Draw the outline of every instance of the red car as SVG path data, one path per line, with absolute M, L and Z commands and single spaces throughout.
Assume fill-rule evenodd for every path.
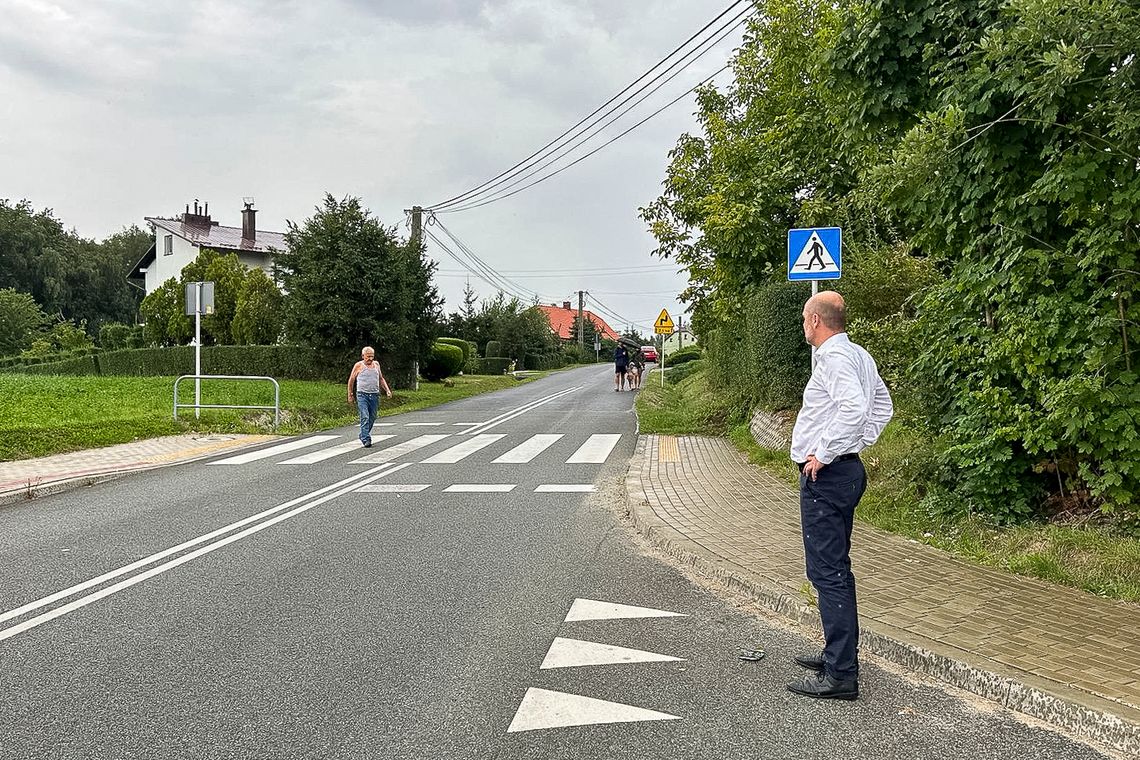
M 647 362 L 658 362 L 658 356 L 654 346 L 648 345 L 650 346 L 642 346 L 641 351 L 644 357 Z

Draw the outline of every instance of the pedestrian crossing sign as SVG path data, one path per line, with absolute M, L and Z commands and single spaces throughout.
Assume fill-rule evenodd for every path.
M 815 228 L 793 229 L 788 231 L 788 280 L 793 281 L 839 279 L 841 275 L 841 229 L 837 227 Z
M 655 334 L 671 335 L 674 331 L 674 324 L 666 309 L 662 309 L 660 314 L 655 323 Z

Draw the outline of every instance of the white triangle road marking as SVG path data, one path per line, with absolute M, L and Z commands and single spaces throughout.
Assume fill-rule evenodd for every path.
M 668 662 L 685 661 L 681 658 L 646 651 L 587 641 L 557 637 L 553 642 L 539 669 L 545 669 L 650 662 Z
M 792 266 L 792 270 L 798 272 L 816 271 L 821 274 L 826 273 L 836 273 L 840 271 L 836 263 L 817 233 L 813 231 Z M 812 252 L 817 243 L 819 256 L 816 260 Z M 822 261 L 822 268 L 816 270 L 813 265 Z
M 657 720 L 679 720 L 679 716 L 614 702 L 572 694 L 530 687 L 527 691 L 508 729 L 508 733 L 564 727 L 611 723 L 634 722 Z
M 337 456 L 363 449 L 360 441 L 355 441 L 336 445 L 286 460 L 278 463 L 280 465 L 314 464 Z M 373 435 L 373 443 L 395 437 L 394 435 Z
M 687 614 L 642 607 L 579 598 L 575 599 L 564 621 L 569 622 L 591 620 L 672 617 L 683 617 Z
M 230 457 L 217 461 L 210 462 L 209 465 L 239 465 L 267 458 L 295 450 L 312 446 L 338 438 L 338 435 L 315 435 L 255 451 Z

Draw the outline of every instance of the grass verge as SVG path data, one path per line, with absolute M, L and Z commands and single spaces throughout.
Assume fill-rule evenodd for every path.
M 40 376 L 0 373 L 0 461 L 30 458 L 133 441 L 139 439 L 190 431 L 256 433 L 272 432 L 272 413 L 252 410 L 203 410 L 201 419 L 195 420 L 192 410 L 180 410 L 180 421 L 172 419 L 174 377 Z M 356 407 L 348 405 L 344 384 L 283 380 L 281 386 L 282 423 L 277 433 L 297 434 L 349 424 L 357 420 Z M 419 391 L 396 390 L 393 400 L 382 399 L 381 416 L 413 411 L 482 393 L 513 387 L 532 379 L 518 380 L 503 376 L 460 376 L 441 383 L 421 383 Z M 273 405 L 273 387 L 267 382 L 204 381 L 202 385 L 202 403 Z M 180 403 L 193 400 L 193 384 L 184 380 L 179 389 Z
M 929 443 L 917 432 L 897 422 L 889 426 L 880 441 L 866 451 L 863 458 L 869 472 L 869 487 L 859 506 L 859 519 L 880 529 L 914 539 L 975 562 L 1124 601 L 1140 602 L 1140 540 L 1099 525 L 1068 523 L 1034 523 L 1004 527 L 977 515 L 957 516 L 929 512 L 922 508 L 918 474 L 924 466 L 921 452 L 929 451 Z M 763 448 L 754 441 L 747 424 L 740 421 L 736 413 L 717 404 L 719 397 L 702 370 L 663 390 L 654 385 L 641 392 L 636 405 L 643 432 L 676 435 L 725 435 L 756 464 L 765 467 L 786 481 L 792 490 L 798 488 L 798 473 L 785 452 Z

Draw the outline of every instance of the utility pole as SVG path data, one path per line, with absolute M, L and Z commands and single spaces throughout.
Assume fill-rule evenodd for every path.
M 422 212 L 423 210 L 421 206 L 416 205 L 410 210 L 411 216 L 411 241 L 413 249 L 418 249 L 422 239 Z
M 585 322 L 584 317 L 584 290 L 578 290 L 578 339 L 580 350 L 585 352 L 585 347 L 584 326 Z

